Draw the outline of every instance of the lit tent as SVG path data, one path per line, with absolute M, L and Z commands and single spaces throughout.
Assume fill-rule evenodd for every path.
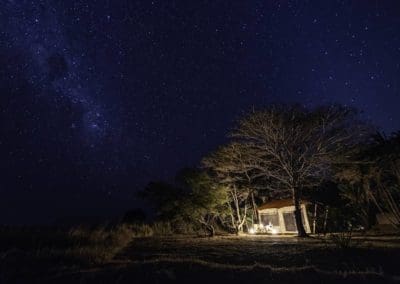
M 262 205 L 258 209 L 259 219 L 259 223 L 255 228 L 257 232 L 266 232 L 276 234 L 297 233 L 297 229 L 294 212 L 295 210 L 292 199 L 283 199 L 271 201 Z M 304 228 L 307 233 L 311 233 L 306 206 L 307 202 L 301 202 L 301 208 Z

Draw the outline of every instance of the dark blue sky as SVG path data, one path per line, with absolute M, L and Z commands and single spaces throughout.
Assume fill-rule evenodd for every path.
M 235 120 L 253 107 L 259 108 L 273 102 L 297 102 L 310 107 L 337 102 L 357 107 L 364 112 L 364 117 L 386 132 L 400 129 L 400 3 L 395 1 L 116 1 L 6 0 L 0 7 L 0 174 L 0 222 L 48 222 L 67 215 L 105 215 L 118 213 L 139 204 L 133 198 L 134 192 L 151 180 L 171 179 L 180 168 L 196 165 L 203 156 L 223 142 Z

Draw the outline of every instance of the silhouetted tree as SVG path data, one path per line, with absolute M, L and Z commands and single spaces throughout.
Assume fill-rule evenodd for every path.
M 355 152 L 347 157 L 349 157 L 346 162 L 336 164 L 334 169 L 335 171 L 334 179 L 338 184 L 339 192 L 345 207 L 351 208 L 353 212 L 347 221 L 353 225 L 361 224 L 368 229 L 375 221 L 375 214 L 370 196 L 370 189 L 371 185 L 377 177 L 377 169 L 375 164 L 369 161 L 361 160 L 360 156 L 367 145 L 363 144 L 355 148 Z
M 170 220 L 176 215 L 179 210 L 179 203 L 182 197 L 186 194 L 183 189 L 164 182 L 151 182 L 141 191 L 139 191 L 137 195 L 148 203 L 155 212 L 157 218 L 166 220 Z
M 145 222 L 146 218 L 146 214 L 145 213 L 142 209 L 138 208 L 137 208 L 130 210 L 125 213 L 122 220 L 125 223 L 141 223 Z
M 397 132 L 388 137 L 382 134 L 377 134 L 373 142 L 367 150 L 363 153 L 366 160 L 372 162 L 375 172 L 375 185 L 369 192 L 372 200 L 381 213 L 385 214 L 389 213 L 386 218 L 397 228 L 400 228 L 400 177 L 400 132 Z

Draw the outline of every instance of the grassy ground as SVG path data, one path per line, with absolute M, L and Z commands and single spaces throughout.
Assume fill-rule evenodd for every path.
M 0 251 L 2 251 L 0 269 L 0 283 L 135 283 L 141 281 L 152 283 L 178 282 L 185 283 L 203 283 L 226 282 L 241 283 L 259 281 L 269 283 L 358 283 L 395 283 L 400 281 L 400 241 L 397 237 L 379 236 L 362 237 L 349 247 L 341 247 L 328 240 L 318 239 L 299 239 L 291 237 L 253 236 L 234 237 L 230 236 L 212 238 L 186 237 L 149 237 L 141 238 L 136 232 L 119 230 L 124 237 L 116 237 L 115 233 L 110 233 L 105 239 L 102 232 L 103 237 L 90 237 L 98 240 L 79 244 L 70 241 L 71 232 L 68 233 L 67 244 L 63 240 L 55 246 L 54 239 L 45 241 L 47 244 L 53 242 L 53 249 L 59 254 L 45 253 L 27 248 L 16 251 L 15 247 L 11 250 L 9 245 L 3 242 L 6 238 L 0 234 Z M 103 250 L 109 251 L 106 258 L 102 258 L 98 261 L 87 261 L 87 254 L 68 259 L 65 252 L 72 248 L 78 250 L 83 247 L 92 247 L 93 242 L 98 244 L 98 249 L 88 254 L 92 257 L 101 254 Z M 81 233 L 86 240 L 92 234 Z M 61 233 L 56 239 L 61 239 L 66 236 Z M 43 235 L 34 242 L 41 238 L 43 246 Z M 25 255 L 30 251 L 29 258 Z
M 251 236 L 243 237 L 222 237 L 211 239 L 198 238 L 194 239 L 180 238 L 146 239 L 136 241 L 118 257 L 122 259 L 128 259 L 138 266 L 141 262 L 149 265 L 164 264 L 162 271 L 166 277 L 184 277 L 185 273 L 175 272 L 174 263 L 189 267 L 193 265 L 201 270 L 210 271 L 216 270 L 230 272 L 224 276 L 242 271 L 240 275 L 245 274 L 248 279 L 261 280 L 265 277 L 271 281 L 275 279 L 279 282 L 282 278 L 288 277 L 293 280 L 304 277 L 305 280 L 310 277 L 325 283 L 329 280 L 347 280 L 351 279 L 368 280 L 379 279 L 378 282 L 400 280 L 400 242 L 398 238 L 378 236 L 359 239 L 354 242 L 355 247 L 341 248 L 329 241 L 318 239 L 301 239 L 290 237 Z
M 0 283 L 23 283 L 32 280 L 38 281 L 48 275 L 56 274 L 65 271 L 85 269 L 104 264 L 110 262 L 120 250 L 127 246 L 132 241 L 132 232 L 130 228 L 126 226 L 116 226 L 108 228 L 103 227 L 89 228 L 80 227 L 69 229 L 59 229 L 48 227 L 21 227 L 17 228 L 9 227 L 0 227 Z

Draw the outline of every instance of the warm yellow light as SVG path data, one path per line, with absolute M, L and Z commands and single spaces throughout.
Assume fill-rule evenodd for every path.
M 253 228 L 251 228 L 247 231 L 251 234 L 255 234 L 255 229 Z
M 271 231 L 271 233 L 275 235 L 276 234 L 278 234 L 278 230 L 274 228 L 272 228 Z

